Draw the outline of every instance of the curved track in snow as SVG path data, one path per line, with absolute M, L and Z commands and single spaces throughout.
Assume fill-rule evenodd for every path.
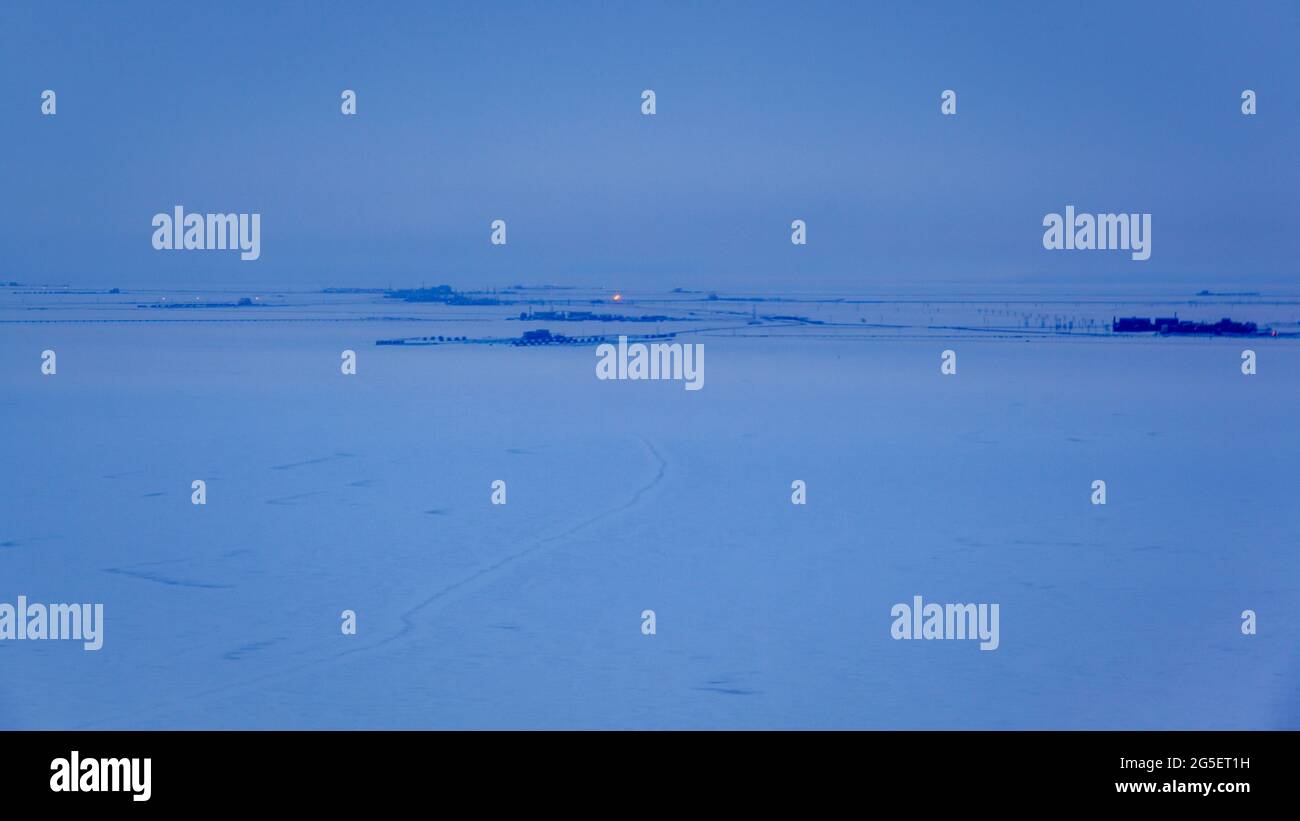
M 544 554 L 546 550 L 585 530 L 636 507 L 646 495 L 662 482 L 667 472 L 667 462 L 648 440 L 641 438 L 641 442 L 655 465 L 654 475 L 634 491 L 628 500 L 617 506 L 597 513 L 558 533 L 538 539 L 527 547 L 484 566 L 464 577 L 441 587 L 400 614 L 401 626 L 397 631 L 377 641 L 250 678 L 187 694 L 181 699 L 152 707 L 143 713 L 150 714 L 177 708 L 188 702 L 254 687 L 316 667 L 329 664 L 357 654 L 372 652 L 406 638 L 419 629 L 417 618 L 420 614 L 451 598 L 454 594 L 478 583 L 489 583 L 496 577 L 512 569 L 524 560 Z M 100 726 L 120 727 L 127 726 L 143 714 L 136 714 L 86 723 L 82 728 Z

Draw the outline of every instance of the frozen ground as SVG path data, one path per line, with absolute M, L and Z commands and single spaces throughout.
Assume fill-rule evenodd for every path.
M 94 654 L 71 642 L 0 641 L 0 727 L 257 728 L 375 727 L 1300 728 L 1300 506 L 1296 500 L 1300 339 L 1179 339 L 1054 333 L 1026 318 L 1165 313 L 1166 296 L 1005 297 L 1007 305 L 903 297 L 872 304 L 682 304 L 673 325 L 706 345 L 706 388 L 689 393 L 677 382 L 598 382 L 592 348 L 375 347 L 375 339 L 432 334 L 513 335 L 534 326 L 577 335 L 602 329 L 508 320 L 519 308 L 387 304 L 373 296 L 266 295 L 278 308 L 185 311 L 135 308 L 159 295 L 86 296 L 0 293 L 0 601 L 104 602 L 105 648 Z M 973 641 L 891 641 L 889 608 L 918 594 L 933 602 L 1000 602 L 1001 648 L 982 653 Z M 1175 306 L 1182 317 L 1251 319 L 1295 329 L 1295 303 L 1264 299 Z M 746 324 L 769 309 L 834 324 Z M 642 295 L 623 309 L 657 314 L 665 300 Z M 940 376 L 939 351 L 958 351 L 958 375 Z M 359 352 L 357 376 L 339 374 L 341 349 Z M 208 505 L 189 504 L 192 479 L 208 480 Z M 1259 374 L 1240 374 L 1242 348 L 1258 350 Z M 40 375 L 40 351 L 57 350 L 58 376 Z M 340 635 L 341 610 L 359 613 L 359 635 Z M 1089 504 L 1091 480 L 1108 481 L 1108 505 Z M 808 506 L 790 505 L 791 480 L 808 482 Z M 1241 635 L 1241 610 L 1258 611 L 1259 635 Z M 492 480 L 508 481 L 508 505 L 489 504 Z M 657 611 L 658 635 L 642 636 L 640 612 Z

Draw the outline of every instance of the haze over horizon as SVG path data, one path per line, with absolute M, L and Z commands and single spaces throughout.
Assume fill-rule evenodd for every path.
M 167 26 L 138 24 L 164 7 L 144 4 L 7 6 L 0 10 L 0 179 L 0 280 L 96 287 L 381 287 L 446 282 L 462 288 L 544 283 L 641 289 L 697 288 L 760 291 L 865 291 L 945 284 L 969 293 L 1002 287 L 1195 290 L 1277 289 L 1295 282 L 1300 85 L 1292 69 L 1300 9 L 1273 2 L 1237 7 L 1132 5 L 860 8 L 735 3 L 648 9 L 626 4 L 430 8 L 404 2 L 366 13 L 340 6 L 234 4 L 233 10 L 166 7 Z M 1043 215 L 1071 205 L 1090 212 L 1151 212 L 1154 253 L 1143 263 L 1119 252 L 1047 252 L 1041 245 Z M 196 211 L 258 212 L 263 220 L 262 257 L 153 250 L 150 219 L 179 204 Z M 489 244 L 489 222 L 508 220 L 508 245 Z M 40 116 L 41 90 L 58 91 L 58 115 Z M 357 90 L 358 115 L 340 115 L 341 90 Z M 807 220 L 808 245 L 789 243 L 792 219 Z M 1258 93 L 1258 114 L 1240 114 L 1242 89 Z M 958 93 L 957 115 L 940 115 L 940 93 Z M 657 114 L 640 114 L 641 90 L 656 90 Z

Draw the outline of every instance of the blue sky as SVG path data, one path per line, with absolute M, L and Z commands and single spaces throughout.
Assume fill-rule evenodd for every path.
M 1214 288 L 1281 287 L 1295 283 L 1300 215 L 1300 5 L 1293 3 L 725 3 L 203 4 L 7 3 L 0 8 L 0 279 L 124 287 L 391 285 L 446 281 L 462 287 L 547 282 L 639 288 L 848 289 L 938 283 L 975 291 L 997 284 L 1148 284 Z M 179 203 L 195 210 L 262 213 L 262 258 L 242 263 L 237 254 L 153 251 L 150 219 Z M 1124 253 L 1044 251 L 1041 219 L 1069 204 L 1082 210 L 1153 213 L 1153 258 L 1135 263 Z M 509 221 L 509 245 L 490 246 L 488 224 L 497 217 Z M 789 223 L 808 220 L 809 245 L 790 245 Z M 958 116 L 939 115 L 940 92 L 958 91 Z M 358 92 L 358 116 L 339 114 L 342 89 Z M 58 115 L 40 116 L 40 91 L 58 92 Z M 1259 114 L 1241 116 L 1240 93 L 1257 91 Z M 658 93 L 658 114 L 639 114 L 645 87 Z

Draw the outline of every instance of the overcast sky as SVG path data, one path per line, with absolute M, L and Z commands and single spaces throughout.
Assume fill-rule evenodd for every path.
M 5 3 L 0 14 L 0 279 L 105 286 L 275 286 L 541 283 L 776 290 L 952 283 L 969 292 L 996 285 L 1153 284 L 1224 289 L 1294 285 L 1300 248 L 1300 3 L 786 3 L 286 4 Z M 178 205 L 194 210 L 261 213 L 262 257 L 241 262 L 238 253 L 155 251 L 150 219 Z M 1044 251 L 1042 219 L 1068 205 L 1083 211 L 1152 213 L 1152 255 L 1141 263 L 1120 252 Z M 508 245 L 491 246 L 489 222 L 507 220 Z M 808 245 L 790 244 L 790 221 L 807 220 Z M 341 90 L 358 92 L 357 116 L 340 114 Z M 1241 115 L 1241 90 L 1258 92 L 1258 115 Z M 944 89 L 958 92 L 956 117 L 939 113 Z M 57 115 L 40 115 L 43 89 L 57 91 Z M 657 93 L 657 114 L 641 115 L 641 90 Z

